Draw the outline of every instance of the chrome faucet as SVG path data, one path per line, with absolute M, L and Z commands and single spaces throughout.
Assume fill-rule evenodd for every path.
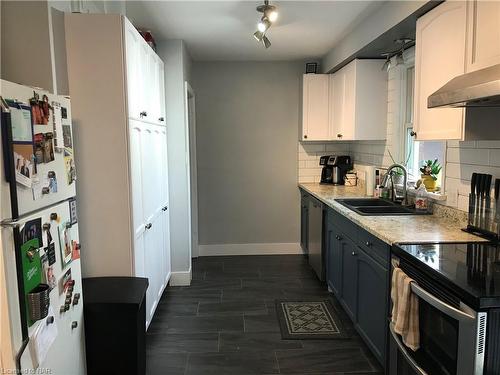
M 384 188 L 388 188 L 387 184 L 390 179 L 391 185 L 391 198 L 393 202 L 400 201 L 402 205 L 407 205 L 407 186 L 408 172 L 405 166 L 401 164 L 395 163 L 388 168 L 383 180 L 382 184 Z M 393 176 L 397 173 L 393 170 L 397 168 L 402 169 L 404 178 L 403 185 L 403 197 L 398 197 L 394 182 Z

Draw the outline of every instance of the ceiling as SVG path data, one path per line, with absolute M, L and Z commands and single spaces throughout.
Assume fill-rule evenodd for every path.
M 191 56 L 196 61 L 256 61 L 317 59 L 323 56 L 365 17 L 381 5 L 382 1 L 270 1 L 271 4 L 278 6 L 279 14 L 278 20 L 267 33 L 272 43 L 272 47 L 267 50 L 252 37 L 260 14 L 254 9 L 264 1 L 227 1 L 126 1 L 127 15 L 136 26 L 151 30 L 157 41 L 169 39 L 183 39 L 186 43 Z

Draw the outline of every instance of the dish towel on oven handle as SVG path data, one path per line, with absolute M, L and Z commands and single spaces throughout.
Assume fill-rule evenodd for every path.
M 419 318 L 418 297 L 411 291 L 411 283 L 416 282 L 408 276 L 397 266 L 393 271 L 391 290 L 391 297 L 393 304 L 391 320 L 393 324 L 395 332 L 402 336 L 403 343 L 408 347 L 414 351 L 419 350 Z

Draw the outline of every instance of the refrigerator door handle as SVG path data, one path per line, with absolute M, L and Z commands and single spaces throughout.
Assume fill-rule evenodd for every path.
M 20 221 L 14 220 L 5 220 L 0 222 L 0 227 L 9 228 L 18 228 L 20 225 Z

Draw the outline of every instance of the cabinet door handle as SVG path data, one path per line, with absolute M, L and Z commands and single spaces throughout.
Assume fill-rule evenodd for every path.
M 162 209 L 162 211 L 167 211 L 168 210 L 168 206 L 164 206 Z
M 149 230 L 152 226 L 152 223 L 148 223 L 145 227 L 145 229 Z
M 367 241 L 366 244 L 367 247 L 371 247 L 373 244 L 369 241 Z
M 335 238 L 340 241 L 341 239 L 342 241 L 342 237 L 338 235 L 337 234 Z
M 342 138 L 343 136 L 343 135 L 339 133 L 338 135 L 337 133 L 337 138 Z
M 307 139 L 308 138 L 307 135 L 304 135 L 304 139 Z
M 142 118 L 143 117 L 147 117 L 147 112 L 146 111 L 142 111 L 141 113 L 140 111 L 140 117 Z
M 351 255 L 353 256 L 357 256 L 358 254 L 354 251 L 352 251 Z
M 160 117 L 158 120 L 161 122 L 165 121 L 164 120 L 164 117 Z

